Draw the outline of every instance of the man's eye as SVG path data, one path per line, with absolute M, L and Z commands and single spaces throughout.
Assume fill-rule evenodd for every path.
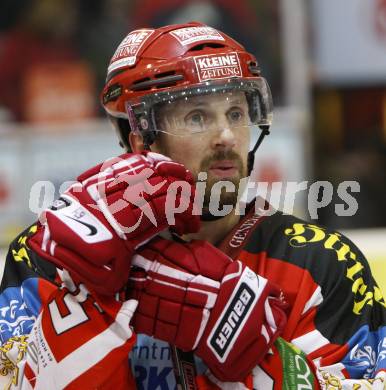
M 242 111 L 238 109 L 233 109 L 228 112 L 228 117 L 232 123 L 236 123 L 241 121 L 243 119 L 243 115 L 244 116 Z
M 191 114 L 186 118 L 186 124 L 189 126 L 203 126 L 204 122 L 204 117 L 202 113 L 200 112 L 196 112 Z

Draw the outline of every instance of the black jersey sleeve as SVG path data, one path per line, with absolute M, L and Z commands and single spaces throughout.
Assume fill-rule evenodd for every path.
M 5 260 L 4 271 L 0 287 L 0 341 L 2 345 L 11 337 L 25 335 L 29 333 L 38 314 L 41 308 L 42 301 L 53 289 L 56 271 L 55 266 L 42 259 L 27 246 L 27 238 L 36 231 L 36 224 L 29 227 L 14 239 L 10 246 Z

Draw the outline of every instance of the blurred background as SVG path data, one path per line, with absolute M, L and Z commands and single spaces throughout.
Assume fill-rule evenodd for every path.
M 5 248 L 9 241 L 28 224 L 34 221 L 41 209 L 49 205 L 77 174 L 104 159 L 121 153 L 117 140 L 101 109 L 99 98 L 109 60 L 118 44 L 129 31 L 139 27 L 153 27 L 196 20 L 220 29 L 243 43 L 247 49 L 255 54 L 272 90 L 275 107 L 274 123 L 271 134 L 257 154 L 253 177 L 256 181 L 277 182 L 306 182 L 307 188 L 316 180 L 330 181 L 335 189 L 329 205 L 318 210 L 318 220 L 311 219 L 308 207 L 307 190 L 296 195 L 294 214 L 345 232 L 368 256 L 382 284 L 386 287 L 386 246 L 386 75 L 386 0 L 322 0 L 238 0 L 108 0 L 2 0 L 0 4 L 0 247 Z M 358 209 L 354 216 L 336 216 L 335 205 L 343 202 L 337 190 L 339 183 L 347 180 L 360 182 L 360 192 L 352 193 L 358 203 Z M 276 206 L 281 206 L 280 188 L 275 190 L 280 192 Z

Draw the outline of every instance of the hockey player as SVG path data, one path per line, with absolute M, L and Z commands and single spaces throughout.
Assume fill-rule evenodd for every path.
M 118 47 L 110 63 L 101 102 L 117 130 L 121 143 L 127 153 L 88 170 L 29 228 L 12 243 L 8 255 L 0 294 L 1 334 L 1 379 L 8 388 L 69 389 L 161 388 L 238 389 L 384 389 L 386 380 L 385 301 L 361 252 L 341 234 L 278 212 L 268 214 L 266 205 L 257 199 L 244 208 L 239 195 L 253 164 L 253 155 L 268 131 L 272 118 L 272 107 L 269 89 L 253 56 L 224 33 L 198 22 L 155 29 L 142 29 L 131 32 Z

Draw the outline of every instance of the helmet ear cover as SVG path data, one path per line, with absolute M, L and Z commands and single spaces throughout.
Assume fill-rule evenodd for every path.
M 117 118 L 111 115 L 108 115 L 109 118 L 118 136 L 119 140 L 119 145 L 124 148 L 126 152 L 133 153 L 129 140 L 129 135 L 131 131 L 131 128 L 129 120 L 124 118 Z M 154 142 L 156 136 L 156 132 L 145 131 L 147 132 L 140 132 L 143 138 L 145 149 L 148 150 L 150 149 L 150 145 Z

